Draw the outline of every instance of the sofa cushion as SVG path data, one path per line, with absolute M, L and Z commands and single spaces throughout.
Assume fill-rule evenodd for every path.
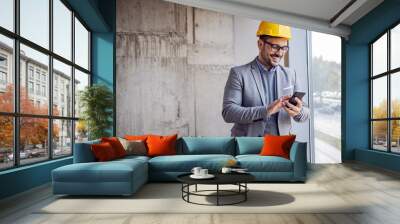
M 114 161 L 102 162 L 80 163 L 67 165 L 56 169 L 52 171 L 53 181 L 62 182 L 128 182 L 132 181 L 132 176 L 136 173 L 143 173 L 142 175 L 147 176 L 147 164 L 144 160 L 138 159 L 123 159 Z
M 202 167 L 208 169 L 213 172 L 219 171 L 227 162 L 227 161 L 231 159 L 236 159 L 230 155 L 225 155 L 207 154 L 205 155 L 185 155 L 163 156 L 155 157 L 149 160 L 149 170 L 153 172 L 156 171 L 160 171 L 167 172 L 171 171 L 180 172 L 191 172 L 192 167 Z
M 235 151 L 235 145 L 234 138 L 230 137 L 182 137 L 180 143 L 180 154 L 192 155 L 207 154 L 219 154 L 234 155 Z
M 282 157 L 272 156 L 249 155 L 239 155 L 235 157 L 238 161 L 241 168 L 247 168 L 249 172 L 292 172 L 293 170 L 293 163 L 289 160 Z
M 236 151 L 236 155 L 253 154 L 258 154 L 260 153 L 263 146 L 264 141 L 263 137 L 236 137 L 237 145 Z

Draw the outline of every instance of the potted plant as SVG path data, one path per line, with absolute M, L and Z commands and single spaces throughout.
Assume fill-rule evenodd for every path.
M 80 98 L 79 105 L 82 109 L 82 113 L 81 117 L 83 121 L 78 124 L 83 124 L 87 127 L 88 137 L 90 140 L 97 139 L 102 137 L 109 136 L 109 132 L 107 130 L 111 127 L 112 123 L 113 105 L 113 95 L 109 88 L 104 85 L 100 84 L 96 84 L 86 87 L 80 94 Z

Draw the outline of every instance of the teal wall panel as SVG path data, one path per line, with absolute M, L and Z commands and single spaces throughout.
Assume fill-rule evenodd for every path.
M 62 159 L 44 162 L 42 163 L 30 165 L 10 170 L 0 172 L 0 181 L 1 185 L 0 194 L 0 199 L 11 196 L 13 195 L 47 183 L 51 180 L 51 171 L 56 168 L 62 166 L 67 165 L 72 163 L 72 157 Z
M 386 0 L 362 18 L 351 27 L 351 34 L 348 41 L 343 41 L 344 44 L 342 53 L 344 62 L 343 73 L 344 80 L 343 85 L 344 102 L 343 123 L 343 139 L 342 156 L 343 160 L 356 160 L 389 169 L 395 170 L 399 170 L 400 164 L 399 156 L 386 153 L 375 152 L 369 149 L 370 145 L 370 125 L 369 120 L 370 92 L 369 74 L 370 76 L 369 65 L 369 44 L 389 28 L 400 21 L 400 0 Z

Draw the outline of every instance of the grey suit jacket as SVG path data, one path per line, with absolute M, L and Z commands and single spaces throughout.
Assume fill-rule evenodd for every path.
M 224 92 L 222 115 L 225 121 L 229 123 L 235 123 L 230 132 L 232 136 L 263 136 L 266 124 L 265 119 L 267 116 L 265 93 L 261 78 L 262 78 L 256 60 L 244 65 L 231 68 Z M 279 98 L 285 95 L 291 95 L 297 91 L 306 92 L 306 89 L 300 87 L 299 82 L 296 76 L 296 72 L 292 69 L 284 67 L 279 65 L 277 69 L 277 93 Z M 286 111 L 282 108 L 278 113 L 278 126 L 280 135 L 288 135 L 291 129 L 291 119 Z M 300 113 L 292 119 L 298 122 L 305 122 L 309 117 L 309 109 L 304 105 Z

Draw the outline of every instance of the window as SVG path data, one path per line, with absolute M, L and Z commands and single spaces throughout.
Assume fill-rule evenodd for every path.
M 40 95 L 40 84 L 36 84 L 36 95 Z
M 29 94 L 33 94 L 34 92 L 34 86 L 33 82 L 29 81 L 31 82 L 28 82 L 28 90 Z
M 49 48 L 49 13 L 45 12 L 49 12 L 49 0 L 34 0 L 36 1 L 28 0 L 20 0 L 20 32 L 23 37 L 47 49 Z
M 67 59 L 71 61 L 72 43 L 71 41 L 72 37 L 72 25 L 71 21 L 72 17 L 72 12 L 59 0 L 53 0 L 53 30 L 54 52 Z
M 14 143 L 13 139 L 14 135 L 13 130 L 14 130 L 13 117 L 0 115 L 0 136 L 2 136 L 2 138 L 0 138 L 0 169 L 4 169 L 12 167 L 14 164 L 14 158 L 13 143 Z
M 311 36 L 310 40 L 311 64 L 310 68 L 311 72 L 310 77 L 310 81 L 312 94 L 310 96 L 312 104 L 311 108 L 313 115 L 311 118 L 313 127 L 311 130 L 313 138 L 310 145 L 313 149 L 310 156 L 312 161 L 316 163 L 341 163 L 341 84 L 341 38 L 333 35 L 316 32 L 310 32 Z
M 76 94 L 89 83 L 91 73 L 90 68 L 90 32 L 87 27 L 78 17 L 66 1 L 58 0 L 0 0 L 0 26 L 5 29 L 0 29 L 0 170 L 7 169 L 72 155 L 75 136 L 80 136 L 79 140 L 86 138 L 86 126 L 75 127 L 79 122 L 79 113 L 74 113 L 76 102 L 79 98 Z M 19 88 L 15 88 L 15 76 L 19 81 Z M 14 7 L 14 2 L 19 3 L 19 7 Z M 19 94 L 14 93 L 15 89 L 19 90 Z M 14 14 L 14 9 L 20 10 Z M 19 57 L 19 62 L 13 59 Z M 74 86 L 80 89 L 75 91 Z M 20 22 L 14 25 L 14 21 Z M 16 100 L 15 96 L 20 96 Z M 18 107 L 18 111 L 13 110 Z
M 59 61 L 54 59 L 53 61 L 54 67 L 53 74 L 54 81 L 53 86 L 54 92 L 53 99 L 53 103 L 59 103 L 58 98 L 60 93 L 60 99 L 63 104 L 64 102 L 64 96 L 70 96 L 72 95 L 72 91 L 69 89 L 65 89 L 64 87 L 65 83 L 69 83 L 72 84 L 72 70 L 71 66 L 69 66 Z M 62 116 L 65 116 L 72 117 L 72 109 L 70 106 L 65 112 L 65 114 L 61 113 Z M 60 109 L 60 108 L 53 104 L 53 114 L 58 115 L 56 114 L 60 114 Z M 69 105 L 73 103 L 69 101 Z M 70 99 L 72 101 L 72 100 L 71 96 Z M 62 106 L 61 104 L 58 106 Z
M 75 60 L 76 64 L 77 64 L 86 69 L 89 69 L 89 33 L 87 30 L 77 18 L 75 18 Z
M 0 71 L 0 84 L 5 85 L 7 82 L 7 75 L 4 71 Z
M 42 96 L 46 97 L 46 86 L 43 86 L 42 84 Z
M 29 72 L 28 70 L 29 75 L 29 79 L 32 80 L 34 79 L 34 74 L 33 67 L 31 66 L 29 66 Z
M 11 31 L 15 30 L 14 29 L 13 19 L 14 15 L 14 0 L 1 0 L 0 3 L 0 26 Z
M 397 25 L 386 32 L 382 35 L 370 45 L 371 57 L 371 128 L 371 149 L 396 153 L 400 153 L 400 93 L 398 89 L 400 82 L 400 25 Z
M 5 92 L 6 91 L 7 83 L 8 83 L 7 78 L 7 68 L 8 70 L 7 61 L 7 56 L 4 54 L 0 52 L 0 90 L 1 92 Z
M 75 117 L 79 117 L 81 113 L 81 108 L 79 107 L 80 101 L 80 97 L 81 93 L 85 88 L 85 87 L 89 86 L 89 75 L 78 70 L 76 70 L 75 73 L 75 113 Z
M 40 81 L 40 72 L 37 68 L 36 73 L 36 80 L 39 81 Z
M 13 76 L 14 76 L 13 70 L 11 65 L 9 66 L 11 62 L 13 57 L 14 45 L 13 40 L 5 36 L 0 33 L 0 57 L 2 58 L 0 62 L 0 112 L 14 112 L 14 84 L 13 80 L 14 80 Z M 0 14 L 4 10 L 0 8 Z M 1 19 L 3 15 L 0 15 L 0 19 Z M 5 61 L 10 58 L 10 61 Z M 0 5 L 1 8 L 3 1 Z M 1 140 L 1 135 L 0 138 Z
M 70 155 L 72 152 L 72 121 L 70 120 L 62 120 L 56 119 L 58 120 L 53 120 L 53 149 L 53 157 L 58 157 L 66 155 Z
M 7 66 L 7 57 L 4 55 L 0 55 L 0 67 L 6 68 Z

